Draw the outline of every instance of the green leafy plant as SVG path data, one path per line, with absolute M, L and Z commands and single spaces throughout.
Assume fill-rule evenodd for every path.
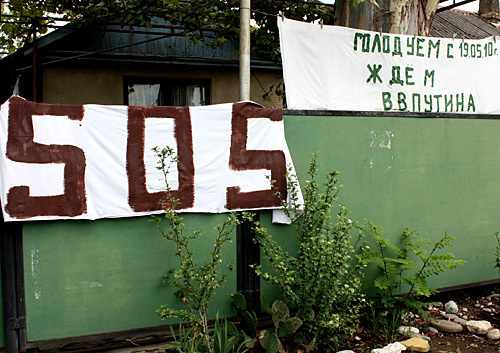
M 257 330 L 257 317 L 255 312 L 248 312 L 246 306 L 246 301 L 244 297 L 241 293 L 236 293 L 231 296 L 243 329 L 246 338 L 255 337 L 252 341 L 258 341 L 260 345 L 265 351 L 269 353 L 286 352 L 294 350 L 298 345 L 294 338 L 295 334 L 302 325 L 302 320 L 296 316 L 292 316 L 288 307 L 283 301 L 276 300 L 270 308 L 262 297 L 264 311 L 271 316 L 274 327 L 270 329 L 261 330 L 259 333 Z
M 290 350 L 289 348 L 293 349 L 297 345 L 294 340 L 294 336 L 297 331 L 303 324 L 302 320 L 296 316 L 292 317 L 288 307 L 285 303 L 279 300 L 275 300 L 270 309 L 271 318 L 274 325 L 274 329 L 265 332 L 259 335 L 259 341 L 262 347 L 269 353 L 285 352 Z
M 201 236 L 201 231 L 196 231 L 191 234 L 186 234 L 183 219 L 175 210 L 180 201 L 173 196 L 171 187 L 168 182 L 168 175 L 172 166 L 179 161 L 172 148 L 166 147 L 161 149 L 156 146 L 153 150 L 158 159 L 157 169 L 163 172 L 167 198 L 161 202 L 164 213 L 163 217 L 155 216 L 153 218 L 161 235 L 174 244 L 175 248 L 175 254 L 179 263 L 179 267 L 170 269 L 164 277 L 163 284 L 171 285 L 176 288 L 175 296 L 186 305 L 186 309 L 175 309 L 167 305 L 162 305 L 157 312 L 162 318 L 178 318 L 189 322 L 192 327 L 183 334 L 189 334 L 192 339 L 197 342 L 198 336 L 203 337 L 207 351 L 212 353 L 214 346 L 210 339 L 208 319 L 209 305 L 216 289 L 220 287 L 226 280 L 228 272 L 232 270 L 232 262 L 223 266 L 222 248 L 224 244 L 231 242 L 231 236 L 235 227 L 240 223 L 242 218 L 250 218 L 250 214 L 245 213 L 240 217 L 233 213 L 220 225 L 215 227 L 216 234 L 213 247 L 211 251 L 209 260 L 201 264 L 195 260 L 195 254 L 190 246 L 192 241 Z M 162 220 L 167 221 L 168 229 L 164 228 Z
M 495 265 L 494 267 L 499 269 L 500 271 L 500 234 L 499 232 L 495 232 L 494 234 L 497 242 L 496 251 L 495 256 L 496 254 L 496 260 Z
M 431 243 L 428 238 L 420 238 L 416 230 L 410 231 L 406 228 L 402 234 L 400 247 L 382 235 L 382 228 L 366 220 L 364 231 L 374 239 L 376 246 L 375 250 L 365 244 L 363 260 L 367 263 L 374 263 L 381 272 L 375 279 L 373 285 L 377 289 L 376 296 L 372 303 L 371 318 L 373 331 L 384 335 L 387 340 L 393 340 L 396 328 L 402 323 L 402 318 L 410 316 L 418 311 L 421 315 L 427 314 L 421 309 L 424 304 L 421 299 L 427 298 L 437 291 L 429 287 L 428 278 L 453 269 L 460 265 L 464 264 L 464 260 L 455 260 L 453 254 L 449 253 L 438 254 L 438 251 L 448 246 L 453 246 L 452 242 L 456 239 L 445 233 L 443 237 L 433 244 L 431 249 L 428 253 L 424 246 Z
M 231 295 L 232 302 L 235 309 L 240 320 L 243 332 L 249 337 L 255 338 L 257 335 L 257 329 L 258 321 L 257 316 L 255 312 L 249 312 L 247 309 L 246 300 L 242 294 L 238 292 Z
M 242 336 L 234 324 L 230 321 L 225 318 L 219 321 L 219 317 L 217 313 L 215 322 L 215 326 L 213 330 L 212 340 L 215 353 L 242 353 L 248 351 L 250 338 Z
M 165 349 L 170 349 L 172 348 L 176 350 L 180 353 L 196 352 L 200 352 L 202 346 L 207 343 L 204 338 L 198 332 L 196 327 L 194 326 L 187 327 L 181 323 L 178 328 L 176 332 L 171 326 L 170 329 L 173 341 Z
M 213 329 L 209 331 L 208 337 L 214 353 L 243 353 L 248 350 L 247 341 L 241 337 L 235 325 L 230 321 L 225 318 L 220 319 L 217 312 Z M 206 340 L 197 330 L 196 326 L 191 326 L 187 328 L 181 323 L 178 328 L 177 334 L 171 326 L 171 331 L 173 342 L 168 345 L 165 349 L 174 349 L 181 353 L 186 353 L 205 352 L 209 351 Z
M 289 201 L 283 200 L 282 206 L 286 215 L 291 219 L 291 225 L 295 230 L 298 237 L 299 247 L 298 254 L 294 256 L 285 251 L 281 247 L 264 228 L 257 224 L 255 230 L 257 240 L 260 244 L 265 258 L 269 260 L 270 272 L 259 266 L 255 266 L 256 272 L 266 280 L 278 286 L 281 290 L 286 301 L 298 309 L 297 315 L 303 322 L 303 327 L 300 331 L 301 343 L 309 347 L 315 343 L 318 350 L 330 350 L 339 343 L 346 334 L 353 332 L 364 299 L 361 293 L 361 284 L 364 272 L 364 263 L 359 260 L 356 250 L 362 234 L 353 242 L 351 232 L 359 226 L 349 218 L 347 208 L 338 202 L 338 194 L 341 188 L 336 177 L 338 173 L 333 171 L 326 175 L 324 183 L 318 183 L 317 178 L 319 167 L 316 153 L 311 160 L 308 173 L 309 177 L 304 184 L 304 203 L 300 203 L 298 178 L 289 170 L 287 177 Z M 281 197 L 280 190 L 276 190 L 277 196 Z

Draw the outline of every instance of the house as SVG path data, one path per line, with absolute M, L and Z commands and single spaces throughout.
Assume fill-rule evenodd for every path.
M 152 28 L 123 27 L 120 23 L 111 23 L 105 30 L 77 29 L 65 26 L 37 39 L 35 50 L 31 44 L 0 60 L 0 71 L 7 80 L 3 80 L 0 87 L 0 101 L 5 101 L 12 93 L 17 81 L 19 95 L 28 99 L 47 103 L 70 104 L 83 104 L 87 103 L 128 105 L 200 105 L 239 101 L 238 41 L 229 41 L 221 46 L 214 47 L 201 41 L 194 43 L 185 38 L 179 28 L 161 23 L 154 23 Z M 279 63 L 251 58 L 251 100 L 272 107 L 281 107 L 281 98 L 271 95 L 272 99 L 263 98 L 272 86 L 280 83 L 281 67 Z
M 500 29 L 492 22 L 487 18 L 474 13 L 455 9 L 447 11 L 438 11 L 433 20 L 430 31 L 430 36 L 435 37 L 466 39 L 480 39 L 493 36 L 500 36 Z

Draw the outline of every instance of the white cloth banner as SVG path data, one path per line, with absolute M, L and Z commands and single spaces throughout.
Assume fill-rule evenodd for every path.
M 397 35 L 359 30 L 340 26 L 330 26 L 278 19 L 285 85 L 288 109 L 318 110 L 377 111 L 394 111 L 484 114 L 500 114 L 500 41 L 492 37 L 481 40 L 468 40 Z
M 200 107 L 139 107 L 90 105 L 79 106 L 34 103 L 13 95 L 0 109 L 0 194 L 4 221 L 67 219 L 88 219 L 129 217 L 161 212 L 158 200 L 166 199 L 164 178 L 161 171 L 157 170 L 158 159 L 151 148 L 171 146 L 180 160 L 173 164 L 167 178 L 174 197 L 180 200 L 177 209 L 183 212 L 206 212 L 211 213 L 266 208 L 278 209 L 280 205 L 268 178 L 275 180 L 279 189 L 286 194 L 286 167 L 292 163 L 286 143 L 281 110 L 263 108 L 254 103 L 247 102 Z

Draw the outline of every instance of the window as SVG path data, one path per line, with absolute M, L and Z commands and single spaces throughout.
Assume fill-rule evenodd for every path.
M 162 105 L 175 106 L 198 106 L 210 104 L 209 99 L 209 88 L 210 84 L 209 80 L 183 79 L 149 79 L 125 78 L 124 82 L 125 86 L 125 102 L 127 105 L 154 106 Z

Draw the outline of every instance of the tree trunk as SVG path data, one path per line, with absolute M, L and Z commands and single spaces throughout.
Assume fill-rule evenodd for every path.
M 479 3 L 479 9 L 478 14 L 480 15 L 492 13 L 497 13 L 497 15 L 500 11 L 499 6 L 499 0 L 480 0 Z
M 335 24 L 360 29 L 400 34 L 427 36 L 429 32 L 432 19 L 438 6 L 439 0 L 381 0 L 378 7 L 366 0 L 355 9 L 352 5 L 352 0 L 337 0 L 336 15 Z

